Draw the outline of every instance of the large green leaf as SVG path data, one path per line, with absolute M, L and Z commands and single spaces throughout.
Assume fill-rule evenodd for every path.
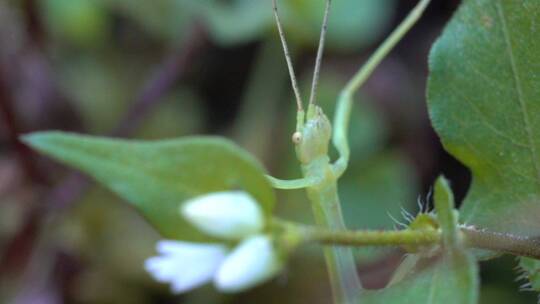
M 540 103 L 540 1 L 534 0 L 507 1 L 503 0 L 465 0 L 433 47 L 430 57 L 430 77 L 428 87 L 429 110 L 433 125 L 447 150 L 472 170 L 473 180 L 471 188 L 462 206 L 461 218 L 465 223 L 497 231 L 514 233 L 527 236 L 540 234 Z
M 58 132 L 41 132 L 25 136 L 24 140 L 34 148 L 62 162 L 89 174 L 135 206 L 165 237 L 187 240 L 201 240 L 206 239 L 179 216 L 178 208 L 184 200 L 190 197 L 210 192 L 234 189 L 242 189 L 252 194 L 261 205 L 266 213 L 270 213 L 275 200 L 273 191 L 265 178 L 261 166 L 250 155 L 226 139 L 214 137 L 195 137 L 171 140 L 149 141 L 139 141 L 103 138 Z

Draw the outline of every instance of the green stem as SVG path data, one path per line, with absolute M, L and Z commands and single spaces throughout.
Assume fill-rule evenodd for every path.
M 495 251 L 497 252 L 540 259 L 540 241 L 538 238 L 528 237 L 523 237 L 510 234 L 486 231 L 487 230 L 478 230 L 468 227 L 462 227 L 461 230 L 464 235 L 464 242 L 466 246 L 475 248 Z
M 375 52 L 369 59 L 367 63 L 356 73 L 346 86 L 343 91 L 352 93 L 358 90 L 360 87 L 372 73 L 379 64 L 419 19 L 431 0 L 421 0 L 396 29 L 391 34 Z
M 338 151 L 340 156 L 335 165 L 336 174 L 340 176 L 345 170 L 349 161 L 350 151 L 347 139 L 349 122 L 353 99 L 354 94 L 369 77 L 380 63 L 401 39 L 419 19 L 431 0 L 421 0 L 410 13 L 406 18 L 391 34 L 353 77 L 348 83 L 342 91 L 338 100 L 337 106 L 334 119 L 334 126 L 333 143 Z
M 314 226 L 285 223 L 277 221 L 276 224 L 295 230 L 297 234 L 301 235 L 302 242 L 307 243 L 314 242 L 327 245 L 358 246 L 408 246 L 435 245 L 443 243 L 442 233 L 440 229 L 410 230 L 410 229 L 395 231 L 357 230 L 335 230 Z M 496 252 L 540 259 L 540 239 L 532 237 L 525 237 L 509 234 L 476 229 L 472 227 L 461 226 L 459 230 L 463 245 L 469 248 L 472 248 L 495 251 Z
M 305 241 L 310 242 L 317 242 L 323 244 L 335 244 L 350 246 L 385 246 L 408 245 L 427 245 L 440 243 L 441 238 L 441 233 L 436 230 L 414 230 L 384 231 L 361 230 L 353 231 L 330 231 L 325 229 L 315 228 L 311 228 L 304 231 Z

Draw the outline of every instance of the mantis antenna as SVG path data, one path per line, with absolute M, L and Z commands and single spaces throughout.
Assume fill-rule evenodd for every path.
M 297 108 L 298 112 L 303 112 L 303 101 L 302 101 L 292 62 L 290 54 L 281 23 L 278 12 L 277 4 L 277 0 L 272 0 L 274 15 L 278 30 L 279 34 L 286 60 L 289 72 L 292 85 L 295 95 L 297 104 Z
M 316 92 L 318 84 L 321 64 L 324 50 L 325 40 L 328 24 L 328 20 L 331 4 L 331 0 L 327 0 L 326 3 L 325 11 L 322 25 L 317 54 L 314 71 L 311 90 L 310 95 L 309 104 L 311 105 L 315 104 L 316 96 Z

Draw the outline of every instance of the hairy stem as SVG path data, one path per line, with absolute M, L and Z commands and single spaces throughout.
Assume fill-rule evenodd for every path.
M 356 231 L 332 231 L 316 228 L 311 228 L 305 231 L 306 241 L 317 242 L 323 244 L 336 244 L 348 246 L 384 246 L 407 245 L 426 245 L 439 243 L 441 239 L 441 233 L 436 230 L 411 230 L 389 231 L 358 230 Z
M 442 244 L 442 234 L 441 230 L 430 229 L 420 230 L 379 231 L 375 230 L 333 230 L 315 226 L 300 225 L 294 224 L 303 236 L 303 241 L 307 243 L 312 242 L 328 245 L 357 246 L 392 246 L 415 245 L 430 245 Z M 471 227 L 461 226 L 460 231 L 463 243 L 466 247 L 494 251 L 496 252 L 540 259 L 540 239 L 531 237 L 526 237 L 509 234 L 476 229 Z
M 465 244 L 470 247 L 495 251 L 497 252 L 540 259 L 540 239 L 536 238 L 518 236 L 510 234 L 480 230 L 468 227 L 464 227 L 460 230 L 463 232 Z

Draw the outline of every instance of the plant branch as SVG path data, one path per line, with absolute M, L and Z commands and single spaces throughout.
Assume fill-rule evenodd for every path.
M 436 244 L 441 241 L 441 233 L 437 230 L 403 230 L 391 231 L 365 230 L 343 231 L 338 231 L 315 227 L 309 227 L 303 226 L 302 228 L 304 237 L 306 242 L 316 242 L 322 244 L 354 246 L 389 246 L 412 245 L 425 245 Z
M 462 227 L 461 230 L 464 236 L 464 241 L 466 246 L 475 248 L 495 251 L 497 252 L 540 259 L 540 239 L 536 238 L 519 236 L 505 233 L 493 232 L 485 230 L 479 230 L 469 227 Z
M 359 70 L 347 84 L 343 92 L 346 94 L 352 94 L 357 91 L 360 87 L 369 77 L 380 63 L 397 44 L 419 19 L 422 15 L 430 1 L 431 0 L 421 0 L 405 19 L 391 34 L 367 61 L 365 65 Z
M 303 243 L 317 243 L 325 245 L 364 246 L 410 246 L 435 245 L 443 243 L 442 233 L 440 229 L 421 229 L 415 230 L 411 229 L 399 230 L 347 230 L 337 231 L 315 226 L 278 222 L 278 224 L 288 230 L 293 230 L 299 235 Z M 531 237 L 526 237 L 503 233 L 493 232 L 485 230 L 479 230 L 471 227 L 461 226 L 460 231 L 462 237 L 463 245 L 469 248 L 488 250 L 518 256 L 522 256 L 540 259 L 540 239 Z

